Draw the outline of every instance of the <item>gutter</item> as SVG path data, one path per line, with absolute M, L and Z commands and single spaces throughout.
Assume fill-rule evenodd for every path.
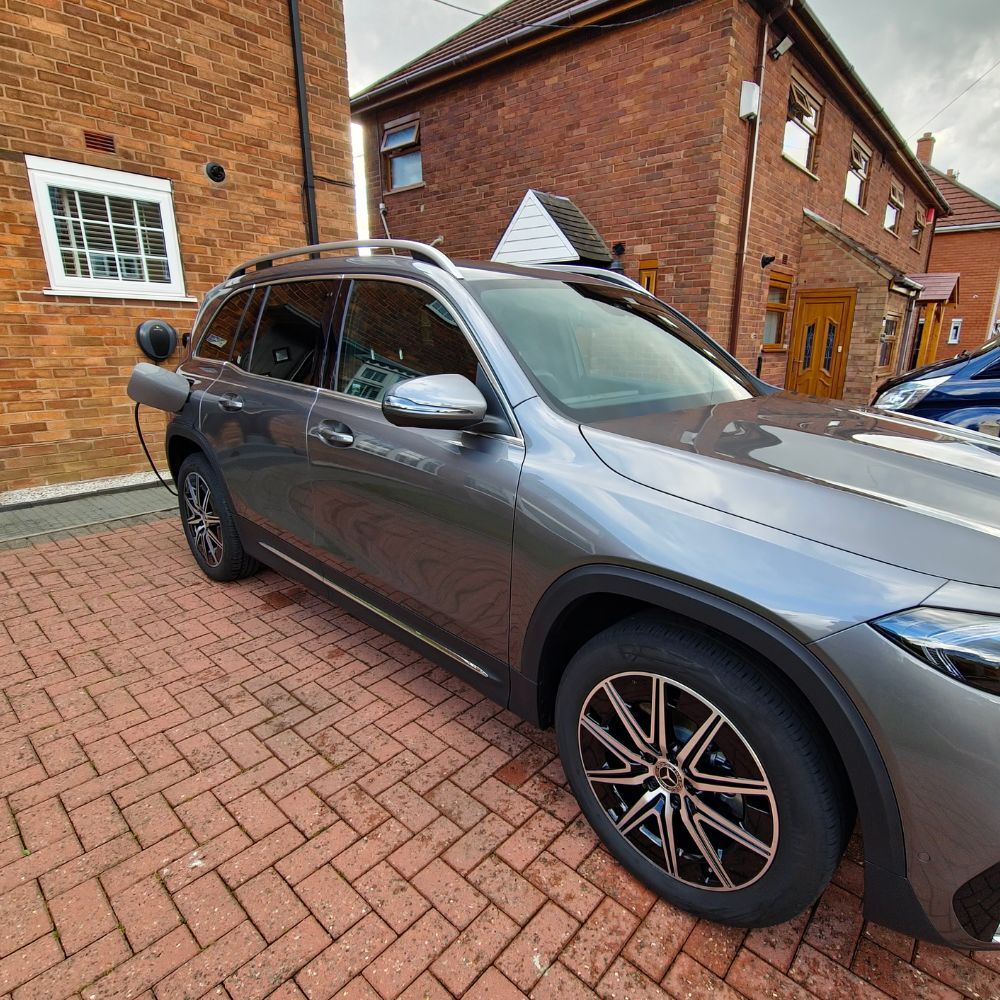
M 368 109 L 380 103 L 380 98 L 400 89 L 405 89 L 426 78 L 515 44 L 521 40 L 549 29 L 565 29 L 571 26 L 562 22 L 609 7 L 609 0 L 585 0 L 556 15 L 552 15 L 529 26 L 520 27 L 503 36 L 452 57 L 431 64 L 403 77 L 393 76 L 390 82 L 382 84 L 377 82 L 350 100 L 351 113 Z M 623 10 L 641 5 L 648 0 L 633 0 L 619 9 Z M 609 9 L 607 16 L 612 15 Z
M 944 226 L 936 226 L 934 231 L 935 235 L 939 234 L 980 231 L 1000 230 L 1000 222 L 993 222 L 989 223 L 975 223 Z
M 296 88 L 301 152 L 303 167 L 303 189 L 305 204 L 307 243 L 316 246 L 320 241 L 315 186 L 315 175 L 311 144 L 307 87 L 305 74 L 298 0 L 288 0 L 288 8 Z

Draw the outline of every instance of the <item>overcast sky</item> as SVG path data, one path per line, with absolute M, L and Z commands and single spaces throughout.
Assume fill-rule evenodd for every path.
M 1000 2 L 996 0 L 810 0 L 810 5 L 902 133 L 912 143 L 929 119 L 1000 58 Z M 476 19 L 431 0 L 344 0 L 351 89 L 356 92 Z M 928 126 L 938 139 L 933 162 L 942 169 L 954 166 L 963 182 L 1000 203 L 1000 66 Z M 501 5 L 497 0 L 454 0 L 462 6 L 486 12 Z

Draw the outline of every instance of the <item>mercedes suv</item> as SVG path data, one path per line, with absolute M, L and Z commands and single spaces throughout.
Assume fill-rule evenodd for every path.
M 867 916 L 901 931 L 967 949 L 1000 948 L 1000 443 L 984 435 L 878 410 L 845 406 L 775 390 L 757 380 L 684 316 L 640 290 L 595 275 L 479 263 L 462 265 L 419 243 L 367 241 L 387 254 L 343 256 L 361 243 L 302 248 L 241 265 L 206 299 L 178 373 L 139 365 L 129 386 L 133 399 L 172 411 L 165 447 L 192 556 L 212 580 L 235 580 L 266 564 L 399 638 L 528 721 L 554 728 L 565 773 L 587 819 L 615 858 L 665 899 L 712 920 L 754 927 L 788 920 L 813 903 L 832 875 L 857 817 L 863 834 Z

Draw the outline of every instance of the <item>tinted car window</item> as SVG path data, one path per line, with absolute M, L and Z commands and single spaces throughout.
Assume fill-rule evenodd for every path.
M 338 286 L 338 281 L 309 281 L 287 282 L 270 286 L 258 324 L 249 363 L 242 366 L 250 373 L 302 384 L 310 384 L 321 362 L 324 343 L 324 325 L 328 309 Z
M 197 357 L 221 361 L 225 361 L 229 359 L 233 343 L 239 333 L 247 305 L 251 297 L 251 290 L 245 290 L 233 294 L 216 312 L 198 346 L 196 351 Z
M 387 389 L 395 383 L 418 376 L 437 374 L 461 374 L 475 382 L 477 369 L 477 358 L 448 307 L 430 293 L 409 284 L 366 280 L 353 283 L 344 323 L 335 386 L 338 391 L 361 398 L 381 401 Z
M 257 322 L 261 306 L 267 295 L 267 289 L 259 287 L 253 290 L 251 299 L 244 314 L 240 328 L 234 340 L 230 361 L 246 371 L 250 359 L 253 342 L 257 327 Z

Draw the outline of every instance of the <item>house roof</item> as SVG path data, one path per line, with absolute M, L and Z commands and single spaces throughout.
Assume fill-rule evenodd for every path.
M 492 260 L 509 263 L 561 263 L 579 261 L 601 265 L 610 264 L 613 258 L 608 246 L 586 216 L 570 199 L 529 189 L 500 240 Z
M 915 291 L 923 287 L 917 275 L 907 275 L 888 261 L 845 233 L 835 224 L 808 209 L 804 209 L 803 214 L 805 218 L 843 244 L 846 248 L 865 260 L 874 270 L 896 283 Z
M 483 16 L 437 45 L 371 85 L 352 98 L 352 103 L 361 101 L 368 95 L 386 89 L 404 86 L 414 78 L 433 68 L 470 57 L 480 48 L 505 41 L 527 25 L 547 21 L 562 23 L 569 17 L 572 10 L 587 5 L 578 0 L 511 0 L 496 10 Z
M 945 222 L 939 223 L 936 227 L 936 232 L 945 232 L 958 228 L 985 226 L 1000 226 L 1000 206 L 961 183 L 952 175 L 930 166 L 930 171 L 935 183 L 942 192 L 951 206 L 952 212 Z
M 918 302 L 942 302 L 954 304 L 958 302 L 958 289 L 960 274 L 951 272 L 910 274 L 908 278 L 922 286 L 922 289 L 918 296 Z
M 581 21 L 598 22 L 614 16 L 614 25 L 643 20 L 664 14 L 674 3 L 653 14 L 630 13 L 630 9 L 639 7 L 645 0 L 510 0 L 402 67 L 354 95 L 351 100 L 352 112 L 362 112 L 407 93 L 471 71 L 484 62 L 510 57 L 525 46 L 539 44 L 565 34 L 570 26 Z M 780 20 L 783 15 L 812 38 L 812 45 L 832 71 L 843 79 L 862 113 L 897 151 L 897 155 L 941 213 L 947 214 L 950 208 L 925 166 L 917 159 L 884 110 L 860 78 L 854 68 L 804 0 L 798 0 L 790 9 L 786 0 L 757 0 L 758 4 Z

